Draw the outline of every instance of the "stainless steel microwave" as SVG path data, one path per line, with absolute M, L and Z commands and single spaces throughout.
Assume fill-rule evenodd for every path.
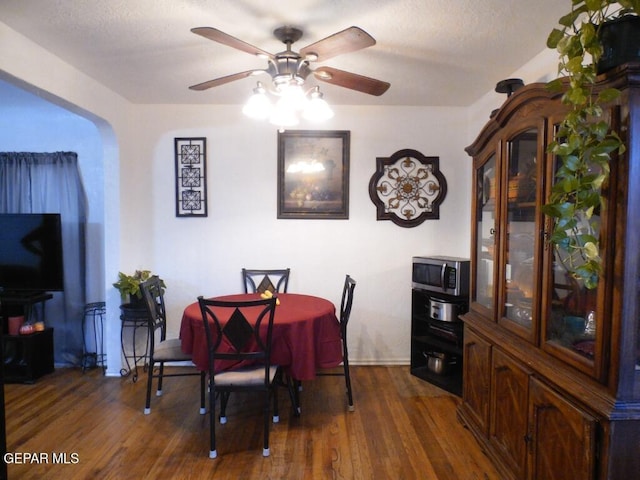
M 413 257 L 412 270 L 412 286 L 415 288 L 453 296 L 468 297 L 469 293 L 469 285 L 470 263 L 469 259 L 445 256 L 432 256 L 428 257 Z

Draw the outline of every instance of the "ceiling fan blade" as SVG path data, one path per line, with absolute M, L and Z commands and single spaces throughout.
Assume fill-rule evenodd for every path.
M 386 92 L 390 86 L 390 83 L 364 76 L 340 70 L 330 67 L 319 67 L 313 72 L 315 77 L 319 80 L 332 84 L 376 96 L 380 96 Z
M 223 32 L 215 28 L 209 27 L 198 27 L 190 29 L 192 32 L 211 40 L 256 56 L 262 56 L 266 58 L 273 58 L 272 54 Z
M 376 43 L 375 39 L 366 32 L 358 27 L 353 26 L 327 37 L 301 49 L 300 53 L 303 59 L 311 55 L 316 56 L 318 61 L 324 61 L 335 56 L 351 52 L 372 46 Z
M 189 89 L 194 90 L 200 91 L 225 84 L 237 80 L 242 79 L 255 74 L 263 73 L 265 70 L 249 70 L 211 80 L 198 84 L 189 87 Z

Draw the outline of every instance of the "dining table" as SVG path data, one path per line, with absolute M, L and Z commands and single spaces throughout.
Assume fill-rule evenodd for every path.
M 342 342 L 339 323 L 337 318 L 335 305 L 327 299 L 310 295 L 290 293 L 277 293 L 278 303 L 275 310 L 272 338 L 271 363 L 282 367 L 291 378 L 300 381 L 314 380 L 319 369 L 336 367 L 342 363 Z M 202 315 L 198 301 L 189 305 L 184 309 L 180 329 L 181 347 L 184 353 L 191 355 L 193 362 L 199 370 L 208 370 L 208 350 Z M 228 295 L 215 297 L 216 300 L 231 301 L 260 300 L 260 294 L 249 293 Z M 228 320 L 223 317 L 222 322 Z

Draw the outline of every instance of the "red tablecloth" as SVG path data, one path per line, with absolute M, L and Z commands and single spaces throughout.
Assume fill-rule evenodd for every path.
M 280 303 L 276 308 L 272 338 L 272 363 L 284 367 L 293 378 L 303 381 L 314 379 L 317 369 L 335 367 L 342 362 L 342 348 L 339 323 L 336 317 L 335 306 L 330 301 L 317 297 L 298 294 L 278 294 Z M 186 307 L 183 314 L 180 332 L 182 351 L 191 355 L 194 363 L 199 369 L 206 370 L 208 361 L 207 345 L 202 318 L 198 303 L 196 302 Z M 259 294 L 239 294 L 215 298 L 221 300 L 259 299 Z

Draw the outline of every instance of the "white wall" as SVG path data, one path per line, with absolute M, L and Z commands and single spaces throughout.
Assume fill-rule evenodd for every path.
M 518 78 L 522 79 L 525 85 L 537 82 L 547 82 L 557 77 L 558 54 L 555 50 L 549 49 L 545 49 L 536 56 L 510 75 L 509 78 Z M 507 98 L 505 94 L 499 94 L 494 91 L 490 91 L 468 108 L 468 135 L 467 144 L 471 144 L 475 139 L 476 136 L 489 119 L 489 116 L 492 110 L 500 107 Z M 497 83 L 501 79 L 495 79 Z
M 452 108 L 422 108 L 336 107 L 335 120 L 322 128 L 351 131 L 350 172 L 350 220 L 277 220 L 277 131 L 272 125 L 245 120 L 237 106 L 135 106 L 137 159 L 126 167 L 128 176 L 122 178 L 123 230 L 127 232 L 122 252 L 123 264 L 135 268 L 150 268 L 162 275 L 168 285 L 167 299 L 173 320 L 172 329 L 177 334 L 182 309 L 199 295 L 241 292 L 240 268 L 290 267 L 293 271 L 288 291 L 319 295 L 339 303 L 344 274 L 350 273 L 358 282 L 350 327 L 351 357 L 358 363 L 407 363 L 409 358 L 410 290 L 411 256 L 437 253 L 468 256 L 469 220 L 469 163 L 461 147 L 465 110 Z M 388 157 L 402 148 L 413 148 L 428 156 L 439 156 L 441 169 L 450 186 L 438 220 L 430 220 L 415 228 L 401 228 L 389 221 L 376 222 L 376 210 L 368 195 L 368 185 L 378 156 Z M 207 137 L 208 163 L 209 214 L 207 218 L 175 218 L 174 137 Z

